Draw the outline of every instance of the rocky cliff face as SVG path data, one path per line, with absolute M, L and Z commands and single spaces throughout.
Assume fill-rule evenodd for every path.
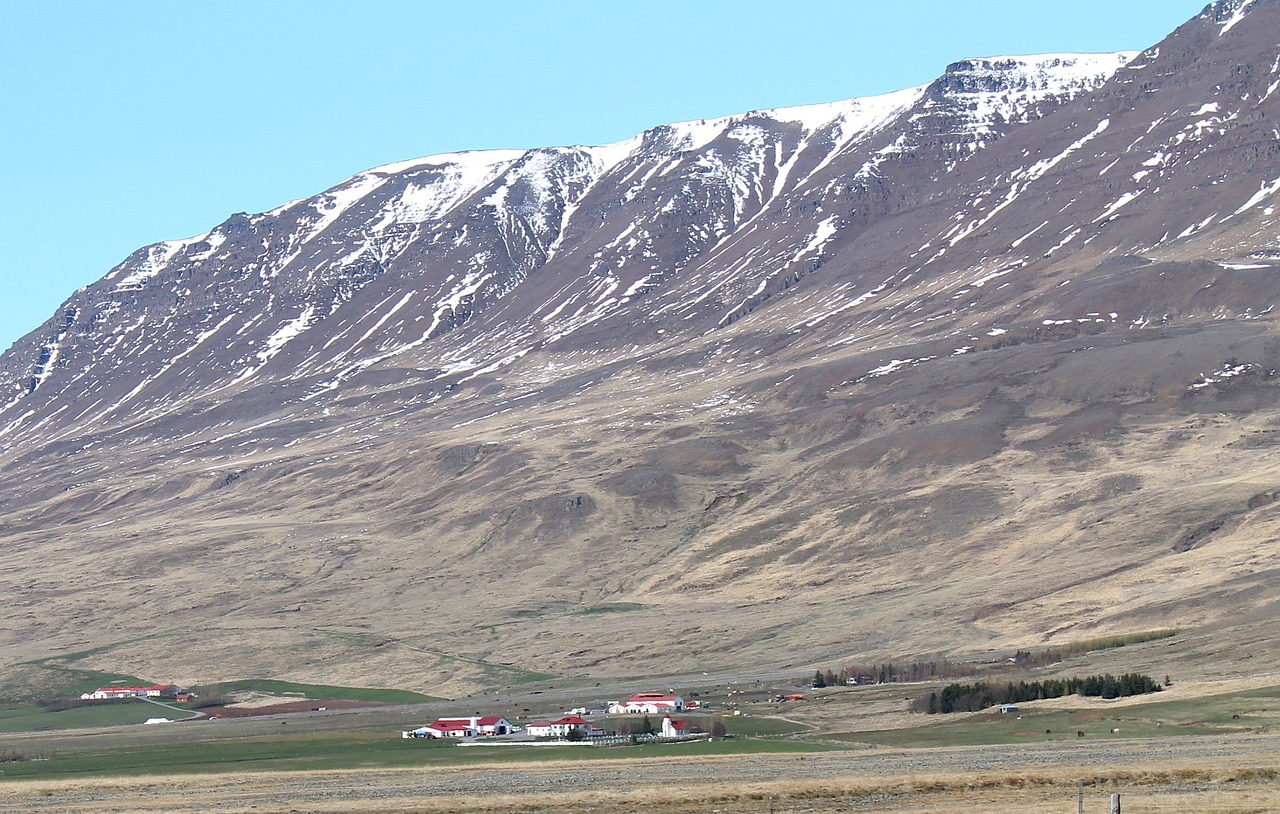
M 951 66 L 934 84 L 881 97 L 662 126 L 615 145 L 435 156 L 367 171 L 317 196 L 258 215 L 235 215 L 204 236 L 142 248 L 0 358 L 2 586 L 18 609 L 0 629 L 18 661 L 91 648 L 96 666 L 143 663 L 182 680 L 266 674 L 340 682 L 390 677 L 449 692 L 510 680 L 524 669 L 577 675 L 977 650 L 1145 627 L 1202 626 L 1245 618 L 1276 573 L 1271 459 L 1278 347 L 1272 337 L 1280 138 L 1270 126 L 1280 85 L 1280 4 L 1266 0 L 1217 2 L 1154 48 L 1139 54 L 972 59 Z

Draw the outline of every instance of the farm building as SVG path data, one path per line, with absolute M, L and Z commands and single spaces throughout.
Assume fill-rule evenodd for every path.
M 685 708 L 685 701 L 679 696 L 652 692 L 636 694 L 623 701 L 610 703 L 609 710 L 610 714 L 665 714 L 675 712 L 683 712 Z
M 435 738 L 448 737 L 462 738 L 467 737 L 508 735 L 515 731 L 515 727 L 503 716 L 472 716 L 463 718 L 439 718 L 433 723 L 414 730 L 402 731 L 402 738 L 421 737 Z
M 479 734 L 492 736 L 497 735 L 504 735 L 511 734 L 514 730 L 513 726 L 505 717 L 499 716 L 487 716 L 472 719 L 475 726 Z
M 175 697 L 179 692 L 179 688 L 175 685 L 155 685 L 146 687 L 104 687 L 80 695 L 81 700 L 115 700 L 136 698 Z
M 567 737 L 574 732 L 578 732 L 584 737 L 598 737 L 603 735 L 603 731 L 581 717 L 575 716 L 567 716 L 555 721 L 529 724 L 526 728 L 527 733 L 534 737 Z
M 470 723 L 470 719 L 438 719 L 432 723 L 406 734 L 401 733 L 403 737 L 416 737 L 443 738 L 447 737 L 458 738 L 475 737 L 478 733 L 474 726 Z
M 671 738 L 678 738 L 690 734 L 689 721 L 681 721 L 673 720 L 669 715 L 664 717 L 660 734 L 662 737 Z

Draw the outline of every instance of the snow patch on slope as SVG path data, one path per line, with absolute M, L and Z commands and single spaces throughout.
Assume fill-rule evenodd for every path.
M 147 247 L 144 259 L 126 276 L 116 281 L 115 291 L 138 290 L 143 288 L 146 282 L 160 273 L 178 254 L 189 246 L 205 240 L 210 234 L 205 234 L 182 240 L 166 241 Z M 123 264 L 105 276 L 105 280 L 111 280 L 122 274 L 128 266 Z
M 370 232 L 379 233 L 396 223 L 416 223 L 442 216 L 492 181 L 513 164 L 523 153 L 516 151 L 486 151 L 437 156 L 369 171 L 378 174 L 406 171 L 430 166 L 438 168 L 439 176 L 422 183 L 409 182 L 395 199 L 384 210 L 382 219 L 371 227 Z
M 1225 35 L 1238 24 L 1242 21 L 1249 10 L 1254 4 L 1256 0 L 1232 0 L 1229 2 L 1225 3 L 1223 9 L 1219 12 L 1234 9 L 1232 15 L 1221 24 L 1219 35 Z
M 287 343 L 305 331 L 312 323 L 317 308 L 313 305 L 309 305 L 298 317 L 284 324 L 267 339 L 263 350 L 257 354 L 260 363 L 264 363 L 279 353 Z

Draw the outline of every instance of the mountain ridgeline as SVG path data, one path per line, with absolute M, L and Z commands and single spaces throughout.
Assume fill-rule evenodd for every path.
M 265 214 L 237 214 L 204 235 L 141 248 L 0 357 L 0 585 L 12 609 L 0 629 L 9 674 L 47 657 L 189 683 L 255 676 L 454 693 L 508 684 L 528 674 L 632 675 L 1010 650 L 1168 626 L 1272 646 L 1280 530 L 1280 354 L 1274 311 L 1280 292 L 1280 2 L 1223 0 L 1142 53 L 966 59 L 929 85 L 883 96 L 661 126 L 614 145 L 446 154 L 380 167 Z

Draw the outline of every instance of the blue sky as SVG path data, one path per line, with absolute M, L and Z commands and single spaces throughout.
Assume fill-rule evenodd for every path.
M 872 95 L 926 83 L 964 57 L 1079 51 L 1139 50 L 1152 45 L 1203 8 L 1207 0 L 985 0 L 848 0 L 772 2 L 753 0 L 548 0 L 544 2 L 399 0 L 232 0 L 0 1 L 0 179 L 0 351 L 40 325 L 78 288 L 99 279 L 140 245 L 207 232 L 235 211 L 258 212 L 317 193 L 369 167 L 440 152 L 615 142 L 658 124 Z

